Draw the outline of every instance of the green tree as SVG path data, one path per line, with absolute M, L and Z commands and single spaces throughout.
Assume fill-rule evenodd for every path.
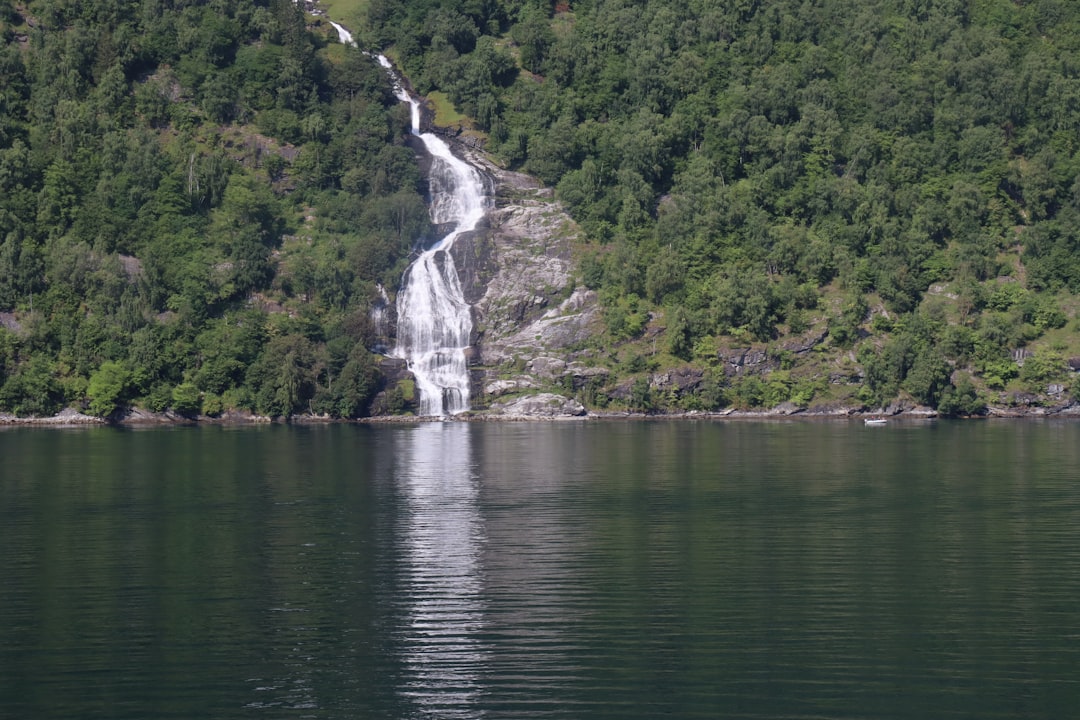
M 950 385 L 951 368 L 942 356 L 927 348 L 917 354 L 903 381 L 903 386 L 919 403 L 932 407 L 936 407 Z
M 108 361 L 103 363 L 90 377 L 87 389 L 88 409 L 91 414 L 105 418 L 111 417 L 118 413 L 125 401 L 130 379 L 129 371 L 118 362 Z
M 202 404 L 201 394 L 198 388 L 195 384 L 188 382 L 184 382 L 174 387 L 172 391 L 172 409 L 182 416 L 191 417 L 198 415 L 201 410 Z

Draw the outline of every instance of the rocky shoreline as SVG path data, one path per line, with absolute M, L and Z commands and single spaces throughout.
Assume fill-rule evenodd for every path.
M 252 425 L 285 424 L 300 425 L 346 423 L 357 424 L 407 424 L 448 420 L 458 422 L 522 422 L 636 420 L 776 420 L 785 421 L 858 420 L 873 417 L 906 421 L 935 420 L 939 414 L 931 408 L 921 407 L 867 409 L 863 407 L 837 406 L 820 406 L 803 409 L 780 406 L 769 410 L 751 410 L 693 411 L 674 413 L 645 413 L 625 411 L 588 411 L 575 402 L 561 396 L 539 395 L 526 398 L 530 403 L 505 405 L 488 410 L 470 411 L 451 418 L 422 418 L 406 415 L 382 416 L 345 420 L 326 416 L 298 415 L 283 419 L 238 412 L 227 413 L 217 417 L 202 416 L 189 417 L 170 412 L 153 412 L 134 408 L 118 418 L 108 419 L 87 415 L 71 407 L 51 417 L 19 417 L 9 414 L 0 414 L 0 426 L 23 426 L 53 428 L 97 426 L 141 426 Z M 1054 407 L 1023 407 L 989 406 L 986 412 L 970 419 L 1080 419 L 1080 403 L 1071 401 Z

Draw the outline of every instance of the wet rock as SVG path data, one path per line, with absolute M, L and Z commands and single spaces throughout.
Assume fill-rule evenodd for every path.
M 854 407 L 839 403 L 825 403 L 821 404 L 813 405 L 806 409 L 805 414 L 813 416 L 834 417 L 849 416 L 860 412 L 864 408 L 858 407 Z
M 1080 415 L 1080 404 L 1073 400 L 1070 400 L 1055 408 L 1056 414 L 1072 417 Z
M 387 384 L 395 384 L 405 379 L 411 379 L 412 375 L 404 359 L 387 357 L 379 357 L 378 368 Z

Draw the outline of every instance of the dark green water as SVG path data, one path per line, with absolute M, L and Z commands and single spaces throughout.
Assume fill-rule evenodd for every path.
M 129 431 L 105 429 L 0 431 L 0 718 L 1047 718 L 1076 717 L 1080 707 L 1080 424 L 1020 422 L 916 423 L 874 428 L 844 423 L 712 423 L 706 422 L 217 428 Z

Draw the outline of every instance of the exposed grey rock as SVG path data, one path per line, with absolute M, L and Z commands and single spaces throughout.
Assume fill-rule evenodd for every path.
M 807 333 L 800 337 L 786 341 L 783 345 L 783 349 L 796 354 L 804 354 L 824 342 L 828 335 L 827 326 L 820 329 Z
M 793 415 L 801 412 L 802 408 L 790 401 L 786 401 L 769 410 L 769 414 L 780 415 Z
M 649 382 L 651 390 L 668 391 L 673 389 L 680 395 L 697 390 L 704 378 L 704 373 L 702 369 L 690 367 L 683 367 L 652 375 Z
M 491 381 L 484 385 L 484 392 L 491 397 L 498 397 L 513 392 L 535 388 L 537 386 L 531 378 L 524 376 L 520 376 L 510 379 L 502 379 Z
M 1074 416 L 1080 415 L 1080 405 L 1075 401 L 1071 400 L 1056 408 L 1056 414 L 1073 417 Z
M 399 381 L 412 376 L 404 359 L 388 357 L 379 357 L 378 366 L 381 373 L 389 384 L 393 384 Z
M 577 401 L 563 396 L 551 393 L 542 393 L 537 395 L 523 397 L 504 403 L 497 403 L 492 406 L 492 411 L 510 417 L 554 418 L 561 417 L 580 417 L 586 414 L 585 408 Z
M 898 401 L 881 408 L 879 414 L 891 416 L 900 414 L 910 410 L 915 407 L 913 404 L 906 401 Z
M 748 347 L 723 350 L 718 351 L 718 358 L 723 365 L 725 374 L 730 375 L 753 374 L 763 374 L 779 367 L 779 361 L 769 356 L 767 350 L 763 348 Z
M 554 383 L 571 374 L 576 385 L 608 371 L 602 369 L 570 368 L 581 346 L 596 332 L 599 321 L 598 301 L 594 292 L 576 285 L 571 249 L 579 230 L 547 188 L 543 188 L 532 178 L 496 167 L 482 155 L 465 148 L 468 159 L 484 169 L 495 185 L 496 207 L 486 216 L 485 227 L 455 243 L 452 249 L 466 299 L 473 307 L 474 353 L 469 362 L 491 368 L 513 365 L 535 384 Z M 484 393 L 489 386 L 498 393 L 506 388 L 490 371 L 474 391 Z
M 102 424 L 106 421 L 98 417 L 86 415 L 70 407 L 53 416 L 41 417 L 18 417 L 12 414 L 0 413 L 0 425 L 11 424 L 42 425 L 62 426 L 69 425 Z
M 0 312 L 0 328 L 5 328 L 14 332 L 18 333 L 22 331 L 22 326 L 14 313 L 8 312 Z
M 1039 400 L 1038 396 L 1027 392 L 1018 391 L 1009 393 L 1005 397 L 1007 404 L 1014 406 L 1033 406 L 1038 404 Z
M 849 416 L 857 413 L 861 411 L 862 407 L 854 407 L 838 403 L 826 403 L 822 404 L 813 405 L 806 410 L 805 414 L 815 416 L 835 417 L 840 416 Z
M 572 379 L 573 385 L 575 389 L 580 389 L 591 382 L 605 382 L 612 372 L 606 368 L 600 367 L 590 367 L 578 362 L 572 362 L 567 367 L 567 373 Z
M 571 250 L 580 231 L 553 196 L 533 178 L 498 168 L 476 148 L 463 145 L 460 138 L 451 137 L 455 151 L 481 170 L 496 202 L 474 232 L 463 234 L 451 247 L 465 299 L 472 309 L 473 330 L 466 356 L 470 368 L 472 408 L 485 409 L 494 397 L 542 386 L 584 387 L 595 378 L 607 377 L 609 371 L 575 362 L 586 354 L 580 350 L 595 332 L 600 319 L 596 294 L 576 284 Z M 389 387 L 410 375 L 406 367 L 388 359 L 380 367 Z M 377 397 L 371 412 L 385 410 L 385 398 Z

